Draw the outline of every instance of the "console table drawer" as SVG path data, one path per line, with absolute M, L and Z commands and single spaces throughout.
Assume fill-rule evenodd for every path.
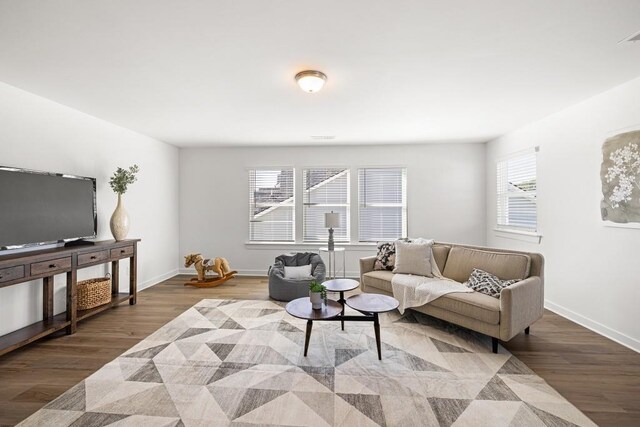
M 12 267 L 0 269 L 0 283 L 6 282 L 17 279 L 23 278 L 25 275 L 25 269 L 23 265 Z
M 60 272 L 71 269 L 72 262 L 71 257 L 65 257 L 36 263 L 32 263 L 30 267 L 31 275 L 34 276 L 47 273 L 55 274 L 56 272 Z
M 91 252 L 79 255 L 78 256 L 78 265 L 80 266 L 101 261 L 109 259 L 109 251 L 98 251 L 96 252 Z
M 128 246 L 119 248 L 113 249 L 110 250 L 111 258 L 113 259 L 130 257 L 134 253 L 134 249 L 133 246 Z

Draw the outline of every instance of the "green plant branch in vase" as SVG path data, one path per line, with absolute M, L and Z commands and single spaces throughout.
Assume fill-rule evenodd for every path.
M 127 169 L 125 169 L 118 167 L 116 171 L 110 178 L 109 183 L 112 189 L 118 196 L 118 200 L 116 208 L 111 217 L 110 222 L 110 228 L 115 240 L 120 241 L 125 239 L 128 233 L 130 224 L 128 215 L 122 203 L 122 195 L 126 193 L 128 186 L 134 183 L 137 179 L 136 175 L 139 171 L 139 167 L 135 164 Z
M 121 195 L 127 192 L 128 185 L 135 183 L 137 180 L 136 174 L 139 172 L 139 167 L 135 164 L 127 169 L 125 169 L 118 167 L 115 173 L 110 177 L 109 183 L 112 189 L 116 194 Z

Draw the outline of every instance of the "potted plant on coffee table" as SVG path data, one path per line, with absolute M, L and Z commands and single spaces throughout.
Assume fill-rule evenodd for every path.
M 322 303 L 327 303 L 327 291 L 325 286 L 321 284 L 316 281 L 311 281 L 309 288 L 309 295 L 313 310 L 318 310 L 322 308 Z

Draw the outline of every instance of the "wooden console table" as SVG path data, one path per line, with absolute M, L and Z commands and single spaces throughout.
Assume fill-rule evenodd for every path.
M 62 329 L 66 329 L 67 334 L 75 333 L 78 321 L 83 320 L 128 300 L 131 305 L 136 304 L 137 288 L 137 244 L 141 239 L 131 239 L 122 241 L 100 241 L 92 245 L 58 248 L 18 253 L 0 256 L 0 288 L 19 284 L 42 278 L 43 286 L 43 297 L 42 316 L 43 320 L 0 337 L 0 356 Z M 78 269 L 109 263 L 111 261 L 112 291 L 112 301 L 107 304 L 87 310 L 77 310 L 77 298 L 76 294 L 77 274 Z M 54 275 L 66 273 L 66 311 L 54 316 Z M 119 260 L 128 258 L 130 263 L 129 293 L 119 293 Z

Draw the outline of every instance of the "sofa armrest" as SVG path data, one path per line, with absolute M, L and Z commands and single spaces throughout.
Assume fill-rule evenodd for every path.
M 376 256 L 369 256 L 371 257 L 360 258 L 359 262 L 360 266 L 360 280 L 361 286 L 365 286 L 364 285 L 363 275 L 368 272 L 373 271 L 374 271 L 374 267 L 376 259 Z
M 500 339 L 504 341 L 508 341 L 516 335 L 521 332 L 543 316 L 544 308 L 544 292 L 543 283 L 540 277 L 533 276 L 505 288 L 501 290 L 500 299 Z

